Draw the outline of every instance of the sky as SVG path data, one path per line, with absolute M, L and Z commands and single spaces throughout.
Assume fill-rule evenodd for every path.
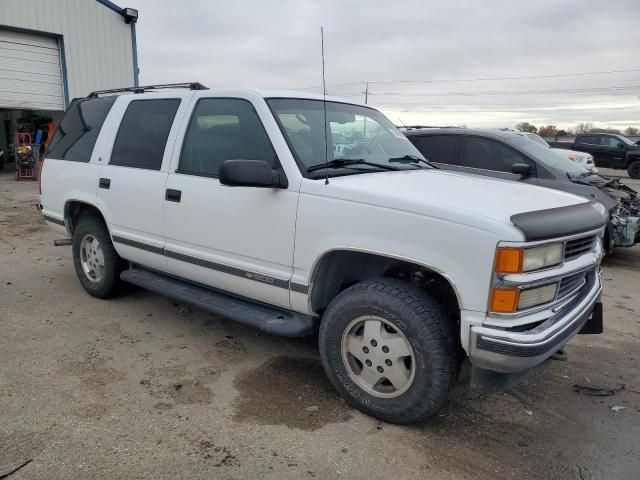
M 621 129 L 640 126 L 640 0 L 612 0 L 604 3 L 590 0 L 431 1 L 289 0 L 245 0 L 232 2 L 213 0 L 128 0 L 125 6 L 139 9 L 137 36 L 141 84 L 198 81 L 210 87 L 257 87 L 322 92 L 320 26 L 324 26 L 327 93 L 364 104 L 368 82 L 367 103 L 379 109 L 398 125 L 465 125 L 471 127 L 513 127 L 522 120 L 538 125 L 554 124 L 561 128 L 571 128 L 581 121 Z

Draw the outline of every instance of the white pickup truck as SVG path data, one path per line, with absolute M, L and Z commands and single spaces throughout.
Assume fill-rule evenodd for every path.
M 338 99 L 293 92 L 244 90 L 207 90 L 198 83 L 97 92 L 71 103 L 50 144 L 41 176 L 41 212 L 50 226 L 71 237 L 76 272 L 85 290 L 99 298 L 112 296 L 123 280 L 275 334 L 298 337 L 319 332 L 320 357 L 331 383 L 352 406 L 389 422 L 412 423 L 426 419 L 445 403 L 465 356 L 480 371 L 519 372 L 540 364 L 567 343 L 577 333 L 600 333 L 602 326 L 600 263 L 602 255 L 601 238 L 608 214 L 601 205 L 571 194 L 505 181 L 442 171 L 431 166 L 393 124 L 375 109 Z

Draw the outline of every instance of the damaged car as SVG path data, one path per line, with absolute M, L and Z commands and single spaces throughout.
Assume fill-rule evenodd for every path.
M 604 243 L 609 253 L 616 247 L 630 247 L 640 241 L 640 194 L 616 179 L 604 177 L 554 153 L 549 147 L 533 141 L 521 132 L 459 128 L 422 128 L 403 132 L 427 159 L 444 169 L 532 184 L 580 195 L 586 198 L 597 200 L 608 209 L 610 220 L 605 236 Z

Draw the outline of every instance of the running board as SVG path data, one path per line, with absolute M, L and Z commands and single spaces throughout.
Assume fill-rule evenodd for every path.
M 137 268 L 131 268 L 120 273 L 120 278 L 124 281 L 155 292 L 182 302 L 191 304 L 206 311 L 226 317 L 244 324 L 252 326 L 271 334 L 289 337 L 300 337 L 313 334 L 317 331 L 319 320 L 313 317 L 267 305 L 256 303 L 212 290 L 154 272 Z

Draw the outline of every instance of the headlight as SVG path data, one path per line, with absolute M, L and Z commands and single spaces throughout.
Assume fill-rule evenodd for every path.
M 520 290 L 516 288 L 494 288 L 491 292 L 489 307 L 489 312 L 500 313 L 514 313 L 521 310 L 551 302 L 555 299 L 558 286 L 557 283 Z
M 527 289 L 520 292 L 518 305 L 518 309 L 521 310 L 553 301 L 555 298 L 557 290 L 557 282 L 549 285 Z
M 497 251 L 495 269 L 495 273 L 518 273 L 527 272 L 557 265 L 561 263 L 563 258 L 563 243 L 552 243 L 554 244 L 543 245 L 538 247 L 524 248 L 499 247 Z

